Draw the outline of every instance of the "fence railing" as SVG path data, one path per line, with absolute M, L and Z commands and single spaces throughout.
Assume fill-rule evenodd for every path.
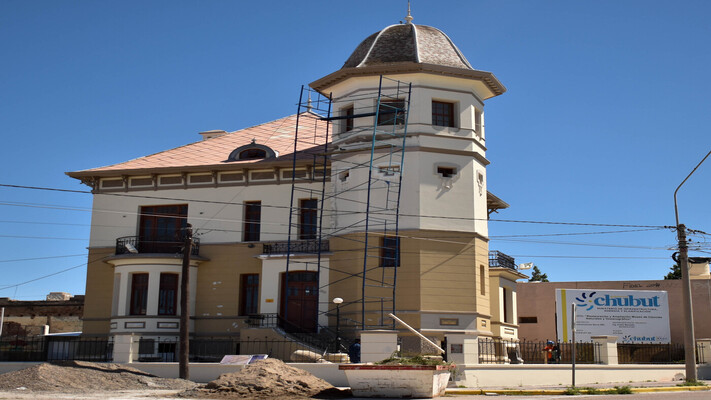
M 220 362 L 225 355 L 254 354 L 265 354 L 269 357 L 291 362 L 292 354 L 298 350 L 304 350 L 313 351 L 314 349 L 295 341 L 286 339 L 276 340 L 267 338 L 254 340 L 243 340 L 227 338 L 201 338 L 189 340 L 189 361 L 197 363 L 204 362 L 214 363 Z M 179 340 L 172 338 L 139 338 L 139 349 L 138 362 L 179 362 L 180 345 Z
M 105 338 L 55 337 L 49 336 L 45 337 L 5 337 L 0 340 L 0 361 L 66 361 L 73 360 L 84 361 L 107 362 L 113 360 L 113 338 Z
M 530 341 L 521 341 L 486 338 L 479 338 L 479 363 L 486 364 L 523 363 L 530 364 L 557 363 L 567 364 L 572 363 L 572 350 L 574 344 L 576 351 L 576 363 L 585 364 L 593 364 L 600 360 L 601 345 L 590 342 L 564 343 L 558 343 L 549 352 L 546 342 Z
M 679 343 L 657 344 L 625 344 L 617 343 L 618 359 L 619 364 L 664 364 L 685 363 L 685 354 L 684 345 Z M 695 351 L 697 363 L 705 363 L 702 343 L 697 343 Z

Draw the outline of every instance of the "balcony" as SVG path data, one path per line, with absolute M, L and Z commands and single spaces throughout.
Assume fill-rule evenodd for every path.
M 514 258 L 499 251 L 489 251 L 489 268 L 508 268 L 516 271 L 517 269 Z
M 129 254 L 182 254 L 184 241 L 168 241 L 142 240 L 137 236 L 128 236 L 126 237 L 121 237 L 116 240 L 116 255 Z M 191 255 L 195 256 L 199 255 L 199 250 L 200 242 L 198 238 L 193 238 L 193 243 L 191 249 Z
M 294 240 L 289 243 L 286 241 L 263 243 L 263 254 L 269 255 L 280 254 L 310 253 L 314 254 L 319 252 L 319 240 Z M 325 252 L 329 251 L 329 244 L 328 240 L 322 240 L 320 243 L 320 251 Z

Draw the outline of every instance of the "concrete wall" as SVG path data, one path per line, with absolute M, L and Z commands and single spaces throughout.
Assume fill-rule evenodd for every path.
M 681 312 L 682 306 L 681 280 L 651 280 L 647 281 L 607 281 L 585 282 L 559 282 L 537 283 L 521 282 L 517 283 L 518 313 L 519 317 L 537 317 L 537 323 L 519 323 L 519 338 L 529 340 L 541 340 L 552 339 L 556 338 L 555 305 L 555 288 L 580 289 L 639 290 L 656 290 L 668 292 L 671 341 L 675 343 L 683 343 L 683 317 Z M 711 280 L 691 280 L 694 315 L 694 326 L 696 338 L 711 338 L 711 320 L 708 316 L 708 311 L 711 307 Z
M 520 386 L 541 386 L 560 385 L 564 387 L 571 384 L 571 370 L 569 365 L 478 365 L 468 367 L 458 366 L 454 384 L 472 388 L 503 387 L 515 389 Z M 576 369 L 576 385 L 582 385 L 596 383 L 625 383 L 650 380 L 655 381 L 677 381 L 683 378 L 684 372 L 684 365 L 622 365 L 612 366 L 590 365 L 578 365 Z M 348 386 L 344 372 L 338 370 L 338 364 L 324 363 L 288 363 L 291 366 L 305 370 L 335 386 Z M 244 366 L 210 363 L 198 363 L 189 365 L 191 381 L 205 383 L 218 378 L 221 374 L 240 371 Z M 177 363 L 133 363 L 120 365 L 133 368 L 165 378 L 175 378 L 179 376 Z M 1 362 L 0 373 L 5 373 L 31 367 L 39 362 Z M 698 366 L 698 377 L 703 380 L 711 379 L 711 365 L 703 364 Z

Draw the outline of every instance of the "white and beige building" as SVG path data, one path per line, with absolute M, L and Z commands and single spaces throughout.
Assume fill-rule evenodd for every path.
M 374 117 L 346 118 L 332 122 L 325 193 L 321 191 L 324 172 L 312 158 L 298 155 L 319 153 L 305 138 L 324 136 L 328 123 L 308 111 L 241 130 L 201 132 L 202 141 L 118 164 L 68 173 L 93 189 L 94 197 L 84 316 L 84 335 L 177 336 L 179 327 L 179 288 L 182 258 L 182 237 L 189 222 L 196 238 L 190 265 L 190 332 L 195 336 L 240 336 L 250 315 L 288 315 L 288 321 L 310 331 L 334 325 L 332 298 L 343 298 L 341 328 L 359 330 L 363 275 L 362 229 L 354 221 L 362 210 L 364 191 L 356 189 L 369 179 L 367 169 L 351 168 L 367 161 Z M 515 280 L 524 276 L 510 266 L 489 266 L 488 213 L 508 206 L 488 191 L 484 102 L 506 90 L 492 73 L 474 69 L 449 38 L 437 28 L 409 23 L 390 26 L 364 39 L 341 69 L 310 84 L 313 89 L 334 99 L 333 115 L 346 116 L 375 110 L 377 103 L 363 98 L 362 93 L 377 92 L 381 75 L 412 84 L 403 168 L 398 241 L 389 241 L 369 262 L 397 268 L 396 315 L 426 335 L 441 339 L 445 333 L 463 333 L 510 338 L 517 338 Z M 292 264 L 286 280 L 286 241 L 290 239 Z M 299 181 L 301 189 L 291 205 L 292 177 Z M 297 216 L 289 237 L 289 209 Z M 387 173 L 389 166 L 383 165 L 373 173 Z M 367 318 L 375 318 L 375 307 L 368 309 Z M 294 145 L 297 120 L 300 140 Z M 391 254 L 397 254 L 398 265 L 392 265 Z M 316 237 L 323 238 L 320 249 L 314 242 Z

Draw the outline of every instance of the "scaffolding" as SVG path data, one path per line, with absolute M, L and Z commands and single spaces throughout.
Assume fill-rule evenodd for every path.
M 357 271 L 345 273 L 346 277 L 330 282 L 319 282 L 319 289 L 348 280 L 360 283 L 360 298 L 349 300 L 342 305 L 358 309 L 359 318 L 349 319 L 360 329 L 393 329 L 395 323 L 386 315 L 396 311 L 397 270 L 400 265 L 399 216 L 404 158 L 411 90 L 411 84 L 380 76 L 377 90 L 357 92 L 340 99 L 335 99 L 302 86 L 298 108 L 299 121 L 308 120 L 312 123 L 326 123 L 325 135 L 308 136 L 311 148 L 307 151 L 301 151 L 300 129 L 311 129 L 307 124 L 297 123 L 294 141 L 293 171 L 296 171 L 297 161 L 312 157 L 313 165 L 310 183 L 292 173 L 292 181 L 286 275 L 300 262 L 293 257 L 293 247 L 301 244 L 295 238 L 304 239 L 304 206 L 295 202 L 306 193 L 311 199 L 314 189 L 313 181 L 317 176 L 321 178 L 320 197 L 318 204 L 318 227 L 307 237 L 318 242 L 315 247 L 319 274 L 322 267 L 322 253 L 329 248 L 325 245 L 330 238 L 341 238 L 353 242 L 353 263 L 362 263 Z M 330 224 L 323 226 L 324 216 L 329 217 Z M 288 304 L 290 292 L 284 293 Z

